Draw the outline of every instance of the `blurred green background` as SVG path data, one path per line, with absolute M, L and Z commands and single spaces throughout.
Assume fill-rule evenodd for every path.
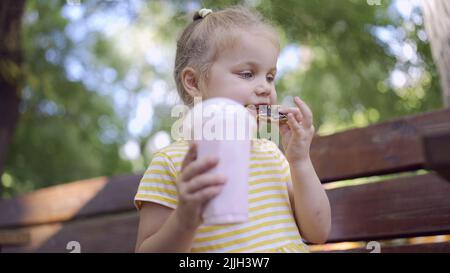
M 242 4 L 256 8 L 276 26 L 282 40 L 282 49 L 278 65 L 277 91 L 281 103 L 290 104 L 293 95 L 299 95 L 313 109 L 318 135 L 325 135 L 356 127 L 361 127 L 399 117 L 441 108 L 442 103 L 438 77 L 432 58 L 418 1 L 309 0 L 185 1 L 155 1 L 133 0 L 128 1 L 58 0 L 42 1 L 28 0 L 22 20 L 22 45 L 24 57 L 24 80 L 20 89 L 20 116 L 10 145 L 1 177 L 1 197 L 6 198 L 51 185 L 88 178 L 144 171 L 151 158 L 152 152 L 171 143 L 170 128 L 175 119 L 170 116 L 172 107 L 180 103 L 172 76 L 176 37 L 198 8 L 205 7 L 217 9 L 234 4 Z

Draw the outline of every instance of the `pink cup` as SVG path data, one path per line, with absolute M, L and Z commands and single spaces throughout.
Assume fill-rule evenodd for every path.
M 216 196 L 205 204 L 203 215 L 203 224 L 208 225 L 212 225 L 231 224 L 244 222 L 248 220 L 248 186 L 249 170 L 251 147 L 251 140 L 256 133 L 256 120 L 248 111 L 244 106 L 232 100 L 225 98 L 213 98 L 196 105 L 189 114 L 194 116 L 193 122 L 195 130 L 201 128 L 203 134 L 194 134 L 194 140 L 197 144 L 197 159 L 209 156 L 219 157 L 218 165 L 207 172 L 222 174 L 227 177 L 227 181 L 221 192 Z M 188 119 L 193 117 L 188 114 Z

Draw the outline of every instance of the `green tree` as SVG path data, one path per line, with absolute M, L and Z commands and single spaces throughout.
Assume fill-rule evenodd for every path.
M 28 1 L 23 26 L 23 41 L 25 81 L 21 94 L 20 117 L 8 155 L 2 178 L 5 187 L 3 197 L 14 195 L 49 185 L 102 175 L 112 175 L 131 171 L 130 164 L 119 157 L 119 147 L 124 141 L 124 125 L 112 108 L 111 99 L 89 89 L 79 80 L 69 79 L 65 71 L 66 62 L 70 52 L 76 45 L 63 33 L 68 21 L 61 16 L 61 4 L 54 1 Z

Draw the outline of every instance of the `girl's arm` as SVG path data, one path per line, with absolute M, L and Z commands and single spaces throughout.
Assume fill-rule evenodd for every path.
M 140 211 L 140 219 L 135 252 L 189 252 L 191 248 L 192 242 L 195 234 L 196 228 L 191 228 L 182 225 L 176 216 L 177 210 L 172 209 L 155 203 L 144 202 Z
M 315 171 L 311 161 L 307 159 L 307 161 L 295 164 L 290 164 L 291 176 L 293 185 L 288 187 L 289 193 L 291 196 L 291 202 L 293 205 L 297 222 L 301 231 L 302 236 L 308 241 L 312 243 L 325 243 L 331 230 L 331 211 L 329 201 L 325 191 Z
M 286 158 L 289 163 L 291 175 L 292 185 L 289 190 L 295 213 L 296 220 L 302 235 L 308 241 L 314 243 L 325 243 L 331 230 L 331 211 L 329 201 L 325 191 L 314 169 L 310 156 L 310 148 L 312 140 L 315 134 L 315 129 L 313 123 L 313 114 L 309 107 L 299 97 L 295 97 L 294 101 L 298 108 L 287 108 L 282 111 L 288 114 L 288 123 L 280 125 L 280 131 L 282 135 L 283 146 Z

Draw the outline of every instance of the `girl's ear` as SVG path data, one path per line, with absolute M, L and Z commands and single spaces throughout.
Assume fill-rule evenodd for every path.
M 181 75 L 181 79 L 184 89 L 193 97 L 197 96 L 201 96 L 201 93 L 199 89 L 198 77 L 197 73 L 194 69 L 190 67 L 187 67 L 182 70 Z

